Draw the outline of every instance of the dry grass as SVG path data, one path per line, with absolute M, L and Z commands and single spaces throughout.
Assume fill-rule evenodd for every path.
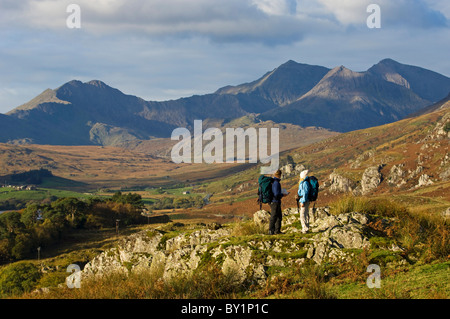
M 245 286 L 237 283 L 233 274 L 225 275 L 213 262 L 208 262 L 203 265 L 191 275 L 181 275 L 165 280 L 162 277 L 164 265 L 157 266 L 135 273 L 123 274 L 125 273 L 115 273 L 109 274 L 100 278 L 94 278 L 88 279 L 82 283 L 81 287 L 77 289 L 61 288 L 52 288 L 48 293 L 42 294 L 29 293 L 22 296 L 22 298 L 69 299 L 209 299 L 234 298 L 245 290 Z

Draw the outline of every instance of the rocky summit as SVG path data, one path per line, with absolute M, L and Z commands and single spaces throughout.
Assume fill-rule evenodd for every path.
M 206 262 L 214 262 L 225 275 L 230 275 L 238 283 L 246 282 L 261 285 L 266 282 L 268 267 L 290 267 L 302 264 L 309 259 L 318 264 L 325 262 L 345 262 L 354 258 L 356 253 L 371 246 L 370 238 L 375 235 L 371 225 L 374 221 L 369 215 L 357 212 L 331 215 L 328 207 L 309 209 L 310 219 L 310 232 L 302 235 L 298 210 L 293 208 L 288 208 L 283 211 L 283 233 L 279 235 L 267 235 L 263 234 L 267 228 L 270 216 L 269 212 L 262 210 L 256 212 L 251 223 L 261 229 L 260 234 L 246 235 L 234 235 L 236 225 L 209 225 L 196 229 L 172 232 L 165 232 L 158 228 L 141 231 L 123 239 L 113 248 L 103 252 L 88 263 L 81 272 L 67 276 L 67 282 L 73 282 L 76 275 L 81 281 L 118 272 L 126 274 L 152 270 L 163 269 L 162 279 L 169 280 L 176 276 L 189 275 Z M 385 248 L 392 251 L 401 251 L 401 247 L 394 246 Z M 390 223 L 386 219 L 382 223 Z

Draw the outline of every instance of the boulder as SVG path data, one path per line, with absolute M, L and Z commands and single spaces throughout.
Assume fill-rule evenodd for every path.
M 373 166 L 366 169 L 363 174 L 361 181 L 361 191 L 362 195 L 368 194 L 369 193 L 374 190 L 379 186 L 383 179 L 382 175 L 380 172 L 382 165 L 377 165 L 379 166 Z
M 406 177 L 406 172 L 403 170 L 404 164 L 401 164 L 397 165 L 393 165 L 391 169 L 387 178 L 387 181 L 390 186 L 400 187 L 406 183 L 404 179 L 405 175 Z
M 329 190 L 332 192 L 337 193 L 343 193 L 352 192 L 355 187 L 356 187 L 356 183 L 353 181 L 336 173 L 333 172 L 329 177 L 330 181 L 330 186 Z
M 370 220 L 368 216 L 364 214 L 355 212 L 351 213 L 337 215 L 330 215 L 317 221 L 311 225 L 312 233 L 319 233 L 313 237 L 307 247 L 308 249 L 307 257 L 319 264 L 326 260 L 339 261 L 347 260 L 353 256 L 349 253 L 345 253 L 342 249 L 360 249 L 370 246 L 370 242 L 365 233 L 365 229 L 366 225 Z
M 427 174 L 422 174 L 419 178 L 417 187 L 427 186 L 433 184 L 433 182 Z
M 253 220 L 255 224 L 261 226 L 268 225 L 270 220 L 270 214 L 268 211 L 264 210 L 260 210 L 253 214 Z

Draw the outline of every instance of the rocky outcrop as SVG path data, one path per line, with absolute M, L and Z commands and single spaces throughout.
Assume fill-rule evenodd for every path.
M 165 232 L 155 229 L 145 230 L 122 239 L 115 247 L 103 252 L 87 264 L 81 272 L 81 281 L 92 277 L 106 275 L 115 272 L 128 273 L 156 269 L 162 270 L 162 278 L 165 280 L 190 274 L 207 261 L 215 263 L 224 273 L 229 275 L 238 283 L 263 284 L 267 277 L 266 271 L 269 266 L 288 267 L 297 264 L 301 264 L 309 258 L 317 263 L 349 260 L 353 255 L 352 249 L 362 249 L 370 246 L 367 228 L 370 219 L 367 215 L 355 212 L 336 216 L 331 215 L 328 208 L 321 207 L 309 209 L 311 234 L 302 234 L 298 211 L 295 207 L 283 210 L 282 228 L 284 235 L 267 235 L 263 234 L 239 237 L 233 236 L 233 226 L 205 228 L 180 232 Z M 255 213 L 253 222 L 261 226 L 267 225 L 270 218 L 270 212 L 262 210 Z M 79 274 L 73 274 L 67 278 L 73 281 L 71 277 Z
M 364 195 L 369 193 L 377 188 L 382 181 L 383 177 L 380 171 L 383 166 L 381 165 L 377 165 L 379 166 L 373 166 L 366 169 L 363 174 L 361 181 L 361 194 Z
M 427 186 L 433 184 L 433 181 L 431 180 L 429 175 L 425 174 L 424 174 L 419 177 L 418 184 L 417 183 L 416 187 Z
M 282 173 L 282 177 L 284 178 L 295 175 L 299 175 L 301 171 L 305 170 L 305 166 L 301 164 L 294 164 L 290 163 L 283 166 L 280 169 Z
M 400 164 L 398 165 L 393 165 L 391 169 L 387 178 L 387 183 L 391 186 L 400 187 L 405 184 L 407 183 L 404 179 L 406 175 L 406 172 L 402 169 L 404 168 L 404 164 Z
M 356 187 L 356 183 L 353 181 L 334 172 L 329 176 L 330 181 L 330 185 L 329 190 L 333 193 L 345 193 L 352 192 Z

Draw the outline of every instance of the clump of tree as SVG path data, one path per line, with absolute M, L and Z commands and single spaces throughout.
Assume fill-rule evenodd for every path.
M 119 192 L 109 199 L 92 198 L 85 201 L 73 197 L 61 198 L 47 204 L 29 204 L 24 210 L 0 213 L 0 264 L 35 256 L 37 247 L 48 247 L 58 243 L 69 233 L 78 229 L 86 229 L 110 227 L 114 227 L 118 218 L 121 225 L 125 226 L 133 224 L 145 223 L 146 219 L 142 214 L 143 203 L 140 194 L 128 194 L 124 195 Z
M 41 276 L 41 274 L 35 265 L 29 262 L 22 262 L 13 264 L 3 268 L 0 271 L 0 297 L 9 296 L 20 295 L 26 292 L 30 292 L 36 285 Z
M 137 208 L 143 208 L 143 203 L 141 195 L 134 193 L 129 193 L 125 195 L 121 193 L 123 192 L 117 191 L 112 197 L 110 201 L 117 203 L 128 204 L 129 204 Z

